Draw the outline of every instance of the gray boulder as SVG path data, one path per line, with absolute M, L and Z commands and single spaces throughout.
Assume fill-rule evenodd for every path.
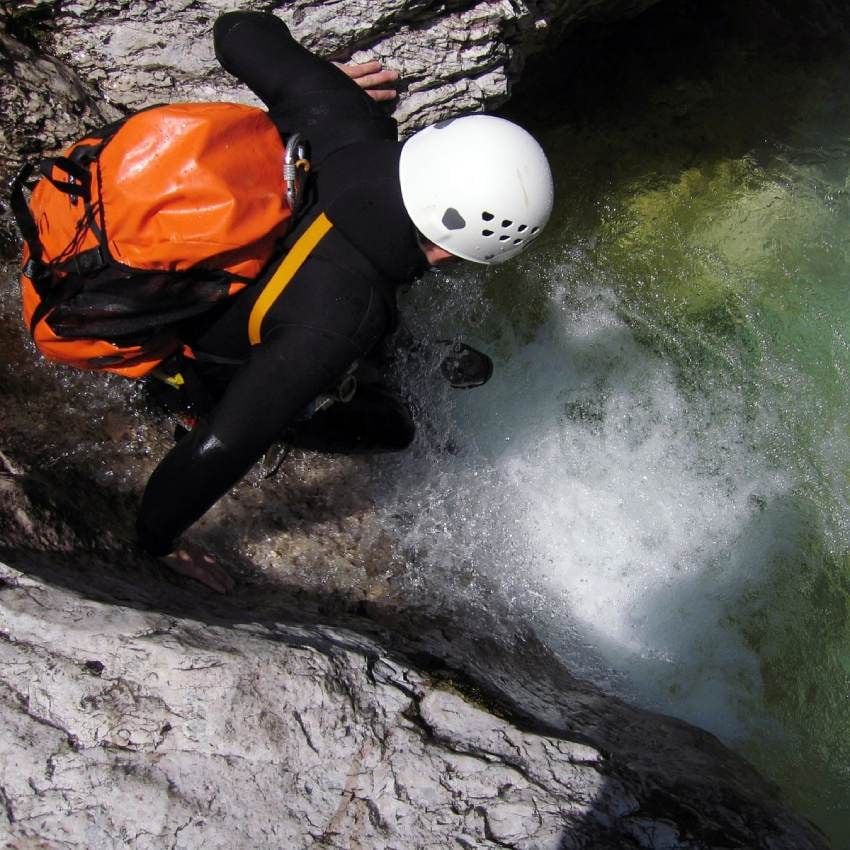
M 469 629 L 470 612 L 445 610 L 441 617 L 409 607 L 349 605 L 332 595 L 244 571 L 238 592 L 223 598 L 167 574 L 122 542 L 121 499 L 84 482 L 28 473 L 7 454 L 0 454 L 0 763 L 0 834 L 9 850 L 37 847 L 136 848 L 448 848 L 659 848 L 826 848 L 818 832 L 785 809 L 753 769 L 709 735 L 672 719 L 633 709 L 575 679 L 529 634 L 506 633 L 497 614 Z

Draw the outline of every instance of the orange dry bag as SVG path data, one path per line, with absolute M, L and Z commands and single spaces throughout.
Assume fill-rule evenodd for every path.
M 13 183 L 12 207 L 25 241 L 21 281 L 24 318 L 39 350 L 50 359 L 82 368 L 107 370 L 131 377 L 143 376 L 182 346 L 174 329 L 179 322 L 202 313 L 250 283 L 264 267 L 289 228 L 292 216 L 284 173 L 285 148 L 279 132 L 263 109 L 228 103 L 167 104 L 138 112 L 77 142 L 59 156 L 43 160 L 38 167 L 41 174 L 27 204 L 23 190 L 34 166 L 27 166 Z

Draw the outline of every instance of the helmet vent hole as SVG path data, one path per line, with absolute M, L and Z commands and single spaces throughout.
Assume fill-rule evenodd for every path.
M 443 225 L 449 230 L 458 230 L 463 229 L 467 224 L 456 208 L 447 208 L 441 220 Z
M 527 229 L 527 225 L 526 224 L 522 224 L 518 226 L 518 232 L 523 232 Z
M 499 237 L 499 241 L 503 241 L 502 242 L 509 240 L 510 237 L 507 235 L 503 235 Z
M 539 230 L 539 228 L 537 227 L 533 227 L 531 231 L 532 234 L 536 234 Z
M 523 243 L 524 240 L 522 239 L 515 239 L 513 243 L 514 245 L 518 245 Z
M 488 229 L 484 229 L 483 231 L 482 229 L 482 235 L 486 237 L 489 237 L 493 235 L 493 231 Z
M 494 215 L 492 213 L 488 212 L 484 211 L 486 212 L 482 212 L 482 220 L 486 221 L 488 222 L 493 220 L 494 219 Z
M 501 226 L 504 228 L 510 227 L 513 223 L 511 220 L 502 220 Z

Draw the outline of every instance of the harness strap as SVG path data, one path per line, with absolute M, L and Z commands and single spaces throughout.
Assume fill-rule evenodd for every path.
M 268 311 L 287 286 L 314 249 L 334 225 L 322 212 L 310 225 L 294 244 L 264 287 L 252 308 L 248 324 L 248 334 L 251 345 L 258 345 L 261 341 L 261 325 Z
M 41 264 L 42 258 L 42 250 L 37 227 L 24 196 L 24 187 L 35 169 L 33 163 L 27 163 L 19 171 L 12 183 L 10 197 L 10 204 L 14 218 L 23 237 L 29 249 L 30 261 L 35 265 Z M 28 274 L 29 278 L 34 276 Z

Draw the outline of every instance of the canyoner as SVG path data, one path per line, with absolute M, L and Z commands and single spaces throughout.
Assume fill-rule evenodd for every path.
M 224 68 L 245 83 L 268 109 L 228 104 L 174 104 L 143 110 L 80 141 L 39 165 L 40 178 L 27 203 L 24 187 L 33 169 L 25 169 L 14 185 L 13 206 L 25 240 L 22 275 L 23 316 L 41 353 L 61 363 L 137 377 L 159 374 L 195 409 L 190 426 L 152 472 L 137 519 L 138 544 L 173 568 L 224 592 L 233 582 L 208 553 L 180 539 L 182 534 L 277 444 L 338 453 L 400 451 L 411 444 L 416 430 L 410 409 L 386 377 L 387 347 L 398 335 L 397 290 L 439 264 L 459 258 L 486 265 L 509 261 L 535 241 L 551 215 L 554 191 L 548 160 L 537 140 L 516 124 L 494 116 L 470 115 L 437 123 L 400 142 L 396 122 L 381 106 L 397 94 L 390 86 L 398 75 L 376 62 L 338 66 L 300 47 L 281 20 L 270 13 L 236 12 L 222 15 L 213 26 L 216 55 Z M 487 381 L 493 368 L 488 356 L 451 341 L 441 371 L 455 387 L 473 387 Z

